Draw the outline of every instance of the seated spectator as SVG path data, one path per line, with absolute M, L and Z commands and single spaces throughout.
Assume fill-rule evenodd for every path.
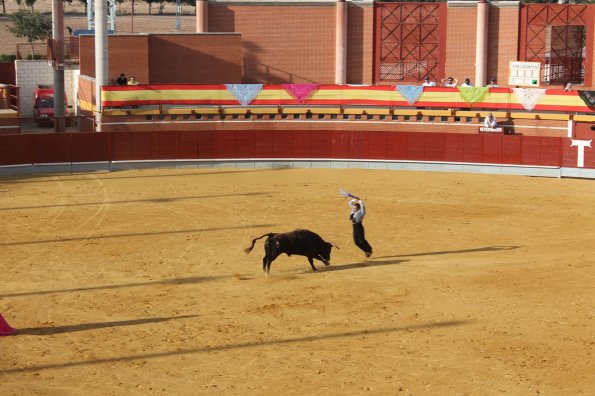
M 124 73 L 121 73 L 119 77 L 118 77 L 116 81 L 117 85 L 127 85 L 128 79 L 126 77 Z
M 140 83 L 135 79 L 134 75 L 133 77 L 132 75 L 128 81 L 127 85 L 137 85 Z
M 425 77 L 424 81 L 422 85 L 422 86 L 426 87 L 432 87 L 436 86 L 436 82 L 432 81 L 431 81 L 429 76 Z
M 441 81 L 445 87 L 449 87 L 454 88 L 457 86 L 458 80 L 452 77 L 447 77 L 449 78 L 443 79 Z
M 488 113 L 484 121 L 484 126 L 488 128 L 493 128 L 491 129 L 497 128 L 497 122 L 495 118 L 492 114 L 493 113 Z
M 488 85 L 486 86 L 490 88 L 494 88 L 498 87 L 498 85 L 496 81 L 496 78 L 491 78 L 491 79 Z
M 464 82 L 461 86 L 462 87 L 472 87 L 475 86 L 471 83 L 469 78 L 466 78 Z
M 568 82 L 565 86 L 564 90 L 565 92 L 569 92 L 573 90 L 572 83 Z

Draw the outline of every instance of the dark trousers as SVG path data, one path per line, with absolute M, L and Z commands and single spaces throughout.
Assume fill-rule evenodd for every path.
M 365 233 L 364 228 L 362 223 L 353 223 L 353 236 L 355 244 L 362 250 L 367 253 L 372 252 L 372 248 L 365 238 Z

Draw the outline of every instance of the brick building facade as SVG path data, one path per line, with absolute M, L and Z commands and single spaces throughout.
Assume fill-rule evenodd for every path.
M 180 65 L 180 73 L 176 72 L 177 82 L 208 83 L 234 82 L 255 83 L 306 83 L 327 84 L 336 82 L 337 1 L 308 1 L 266 2 L 210 0 L 207 9 L 207 33 L 199 33 L 179 38 L 187 44 L 177 47 L 155 38 L 151 43 L 137 36 L 120 35 L 110 38 L 110 78 L 125 68 L 111 63 L 121 58 L 117 53 L 144 52 L 137 57 L 127 57 L 126 67 L 143 82 L 172 82 L 160 74 L 156 63 L 165 62 L 164 70 L 175 70 L 175 60 L 179 59 L 209 71 L 209 78 L 186 72 L 186 65 Z M 422 79 L 379 81 L 375 74 L 378 67 L 376 53 L 386 38 L 378 35 L 374 1 L 347 1 L 347 37 L 346 84 L 398 84 Z M 476 59 L 477 1 L 449 1 L 439 29 L 443 29 L 441 46 L 441 75 L 434 76 L 437 80 L 452 75 L 461 82 L 467 77 L 474 79 Z M 509 61 L 524 60 L 521 51 L 522 44 L 531 39 L 522 17 L 523 5 L 516 1 L 494 1 L 489 4 L 486 80 L 495 76 L 502 87 L 507 85 Z M 593 86 L 594 34 L 594 23 L 585 23 L 586 38 L 583 87 Z M 221 51 L 221 36 L 211 36 L 217 33 L 237 33 L 237 52 L 233 54 L 228 50 Z M 81 48 L 81 74 L 94 75 L 89 66 L 94 60 L 85 56 L 93 42 L 88 40 Z M 595 5 L 588 5 L 585 12 L 587 21 L 595 21 Z M 231 55 L 238 55 L 230 64 L 231 69 L 221 66 L 220 61 L 227 64 Z M 200 58 L 185 51 L 193 49 L 201 52 Z M 177 49 L 185 52 L 186 56 L 176 56 Z M 232 74 L 227 78 L 220 76 L 232 69 Z M 145 70 L 139 65 L 144 62 L 148 63 Z M 132 39 L 139 47 L 130 46 Z M 239 67 L 241 78 L 236 74 Z

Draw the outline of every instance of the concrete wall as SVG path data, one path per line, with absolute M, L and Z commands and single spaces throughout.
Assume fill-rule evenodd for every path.
M 16 85 L 20 87 L 20 113 L 22 117 L 33 117 L 33 112 L 34 92 L 38 84 L 53 84 L 53 69 L 45 60 L 41 61 L 17 60 L 15 64 L 16 72 Z M 76 85 L 75 80 L 78 79 L 79 72 L 78 68 L 65 70 L 65 90 L 69 105 L 72 105 L 74 110 L 76 107 L 75 98 L 77 97 L 75 89 Z

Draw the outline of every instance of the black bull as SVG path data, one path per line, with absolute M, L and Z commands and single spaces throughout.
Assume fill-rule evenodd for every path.
M 284 253 L 289 256 L 293 255 L 301 255 L 307 257 L 313 271 L 318 271 L 314 264 L 313 259 L 321 260 L 326 266 L 330 265 L 330 255 L 332 247 L 338 247 L 332 243 L 326 242 L 317 234 L 308 230 L 297 230 L 285 233 L 268 233 L 254 239 L 250 247 L 245 249 L 245 253 L 251 253 L 256 241 L 266 236 L 268 237 L 265 242 L 265 255 L 263 259 L 263 272 L 269 275 L 271 263 L 280 255 Z

